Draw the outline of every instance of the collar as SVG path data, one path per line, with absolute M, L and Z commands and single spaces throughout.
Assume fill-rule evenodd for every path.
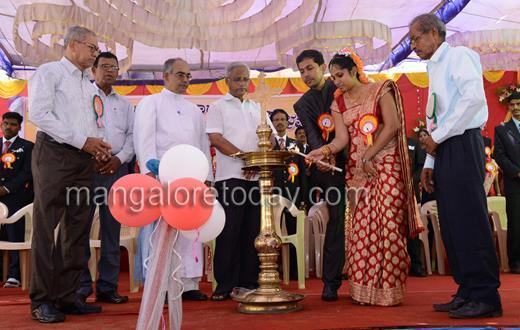
M 287 141 L 287 134 L 283 135 L 285 136 L 281 136 L 277 135 L 276 138 L 279 142 L 280 139 L 284 139 L 282 140 Z
M 15 136 L 12 138 L 8 140 L 4 137 L 2 137 L 2 147 L 3 149 L 3 144 L 8 141 L 11 142 L 11 146 L 12 145 L 18 136 L 17 134 L 16 136 Z
M 516 128 L 519 129 L 520 129 L 519 127 L 520 121 L 516 119 L 513 117 L 510 118 L 512 119 L 514 123 Z
M 107 96 L 111 96 L 115 94 L 116 94 L 113 88 L 111 88 L 111 92 L 107 95 L 105 93 L 97 84 L 94 80 L 93 84 L 94 86 L 98 91 L 99 92 L 101 92 L 101 95 L 105 96 L 109 97 Z
M 225 99 L 223 100 L 230 101 L 236 101 L 240 103 L 244 103 L 249 102 L 251 101 L 247 99 L 246 98 L 243 102 L 239 99 L 235 97 L 228 92 L 223 98 Z
M 84 73 L 84 71 L 82 71 L 68 59 L 67 59 L 64 55 L 60 61 L 60 62 L 66 69 L 70 74 L 75 74 L 73 73 L 77 72 L 83 75 Z
M 177 99 L 183 99 L 183 95 L 182 94 L 178 94 L 170 90 L 165 87 L 165 88 L 162 89 L 161 94 L 170 96 L 174 96 Z
M 451 47 L 447 42 L 443 42 L 439 47 L 434 53 L 430 59 L 429 61 L 432 62 L 438 62 L 441 60 Z

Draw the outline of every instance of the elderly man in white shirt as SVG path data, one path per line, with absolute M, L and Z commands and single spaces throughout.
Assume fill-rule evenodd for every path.
M 101 117 L 105 141 L 112 146 L 112 156 L 105 163 L 98 163 L 94 177 L 93 202 L 91 206 L 91 220 L 97 207 L 99 211 L 101 254 L 98 264 L 99 275 L 96 284 L 96 300 L 111 303 L 124 303 L 128 301 L 128 296 L 120 296 L 117 292 L 118 280 L 120 265 L 120 233 L 121 225 L 112 215 L 107 204 L 108 194 L 113 184 L 120 178 L 128 174 L 128 164 L 132 159 L 134 154 L 133 139 L 134 108 L 124 97 L 117 94 L 112 88 L 118 75 L 118 58 L 110 52 L 103 52 L 98 55 L 91 69 L 95 79 L 94 85 L 103 105 L 103 112 Z M 91 275 L 88 268 L 88 261 L 90 257 L 90 249 L 86 248 L 85 266 L 81 280 L 81 288 L 77 291 L 80 298 L 84 300 L 93 293 Z
M 226 82 L 229 87 L 229 93 L 211 105 L 208 111 L 206 129 L 211 143 L 216 149 L 216 163 L 215 188 L 218 194 L 218 199 L 225 211 L 226 219 L 225 227 L 216 240 L 216 250 L 214 256 L 214 275 L 218 284 L 212 296 L 212 300 L 217 301 L 225 300 L 230 298 L 230 294 L 234 287 L 243 287 L 249 289 L 255 289 L 258 285 L 259 260 L 254 245 L 254 241 L 259 232 L 260 222 L 259 189 L 257 175 L 251 172 L 243 173 L 244 161 L 230 156 L 241 151 L 252 151 L 257 150 L 258 138 L 255 131 L 260 123 L 260 105 L 250 100 L 244 100 L 250 82 L 249 75 L 249 68 L 245 64 L 236 62 L 228 65 Z
M 451 318 L 476 318 L 502 316 L 502 310 L 498 289 L 500 285 L 498 262 L 488 217 L 486 194 L 484 190 L 485 164 L 484 143 L 480 132 L 489 117 L 483 85 L 482 70 L 478 54 L 466 47 L 451 47 L 445 42 L 446 30 L 444 23 L 433 14 L 423 14 L 413 19 L 410 25 L 411 47 L 422 60 L 429 60 L 427 65 L 429 77 L 429 96 L 427 110 L 427 126 L 432 135 L 423 139 L 428 155 L 421 176 L 421 181 L 426 190 L 431 193 L 435 190 L 442 236 L 448 258 L 455 282 L 460 286 L 451 302 L 433 305 L 436 311 L 449 313 Z
M 205 126 L 204 115 L 196 105 L 186 100 L 183 95 L 187 90 L 191 76 L 189 66 L 182 58 L 168 59 L 164 64 L 163 70 L 165 87 L 160 93 L 148 96 L 142 99 L 136 110 L 134 128 L 134 142 L 137 158 L 142 173 L 154 176 L 146 167 L 148 160 L 159 159 L 171 148 L 180 144 L 189 144 L 199 149 L 205 153 L 209 164 L 211 164 L 211 159 L 208 139 L 205 133 Z M 192 241 L 179 234 L 175 247 L 182 257 L 182 264 L 181 275 L 184 291 L 182 296 L 184 300 L 207 300 L 207 296 L 200 292 L 199 285 L 203 270 L 203 252 L 202 243 Z M 144 262 L 148 255 L 149 245 L 149 236 L 153 227 L 153 223 L 142 230 L 140 242 Z M 208 181 L 212 181 L 212 174 L 208 173 Z
M 61 60 L 41 65 L 29 82 L 29 119 L 39 128 L 32 156 L 32 169 L 35 193 L 31 261 L 31 280 L 30 293 L 32 317 L 42 323 L 62 322 L 65 318 L 64 313 L 76 314 L 99 313 L 102 307 L 88 305 L 76 298 L 76 291 L 79 287 L 85 252 L 89 242 L 90 219 L 89 192 L 92 186 L 92 175 L 94 168 L 94 157 L 101 162 L 111 157 L 111 147 L 99 137 L 98 115 L 93 105 L 96 95 L 96 91 L 89 78 L 86 71 L 93 63 L 99 51 L 96 35 L 86 28 L 76 26 L 69 28 L 64 38 L 65 55 Z M 56 245 L 54 241 L 54 230 L 60 223 L 60 231 Z

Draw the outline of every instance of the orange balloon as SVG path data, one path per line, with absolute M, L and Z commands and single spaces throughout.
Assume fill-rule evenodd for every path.
M 122 224 L 127 226 L 138 227 L 147 225 L 160 217 L 161 213 L 160 204 L 161 204 L 164 190 L 161 184 L 155 179 L 149 176 L 141 174 L 129 174 L 116 181 L 112 186 L 109 193 L 108 202 L 110 211 L 116 220 Z
M 193 178 L 180 178 L 169 183 L 165 190 L 165 201 L 161 207 L 162 218 L 172 227 L 181 230 L 193 230 L 202 226 L 209 218 L 213 208 L 214 200 L 214 196 L 209 188 L 202 182 Z

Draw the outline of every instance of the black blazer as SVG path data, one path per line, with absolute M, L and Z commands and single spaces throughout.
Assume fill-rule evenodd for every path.
M 518 175 L 520 172 L 520 133 L 513 120 L 512 119 L 507 122 L 497 126 L 495 129 L 494 142 L 495 144 L 493 156 L 499 166 L 504 174 L 504 186 L 506 194 L 520 194 L 520 179 Z
M 306 201 L 308 187 L 305 162 L 303 157 L 295 155 L 290 157 L 285 162 L 287 167 L 273 170 L 274 186 L 275 187 L 282 189 L 282 195 L 290 200 L 299 208 L 301 203 Z M 299 172 L 295 178 L 293 183 L 290 179 L 288 171 L 288 166 L 290 163 L 294 163 L 298 166 Z M 285 144 L 286 148 L 297 142 L 293 139 L 286 137 Z M 274 150 L 280 150 L 280 147 L 277 136 L 274 148 Z
M 17 159 L 11 165 L 12 168 L 7 168 L 3 162 L 0 166 L 0 186 L 5 186 L 9 191 L 10 193 L 0 198 L 0 202 L 4 203 L 8 207 L 10 215 L 22 207 L 32 202 L 34 196 L 33 193 L 31 165 L 31 157 L 34 144 L 27 140 L 17 137 L 7 152 L 13 153 Z
M 417 200 L 420 200 L 420 188 L 419 190 L 420 176 L 425 162 L 426 156 L 426 151 L 421 148 L 420 144 L 417 140 L 412 138 L 408 138 L 408 147 L 409 157 L 411 161 L 411 168 L 413 177 L 413 181 L 414 189 L 416 196 Z

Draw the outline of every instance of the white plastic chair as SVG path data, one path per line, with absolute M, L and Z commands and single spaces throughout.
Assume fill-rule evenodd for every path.
M 9 218 L 6 218 L 7 214 L 5 205 L 0 203 L 4 207 L 0 207 L 0 225 L 7 224 L 12 224 L 20 220 L 25 216 L 25 233 L 24 242 L 16 242 L 0 241 L 0 251 L 5 251 L 3 257 L 4 281 L 6 280 L 8 265 L 8 251 L 19 251 L 21 279 L 22 290 L 26 290 L 29 286 L 30 268 L 30 254 L 33 229 L 32 223 L 33 213 L 33 203 L 29 204 L 19 210 Z
M 327 226 L 329 219 L 329 215 L 328 208 L 325 202 L 323 201 L 316 204 L 311 207 L 308 213 L 309 222 L 313 223 L 312 224 L 314 236 L 315 256 L 316 265 L 315 269 L 317 278 L 322 278 L 323 258 L 323 251 L 324 247 L 325 237 Z
M 291 244 L 295 247 L 298 267 L 298 289 L 305 289 L 305 274 L 308 269 L 308 244 L 306 250 L 305 237 L 305 213 L 303 210 L 299 210 L 291 201 L 284 197 L 279 195 L 273 195 L 273 212 L 275 228 L 275 232 L 280 238 L 282 242 L 282 257 L 283 279 L 284 284 L 289 285 L 289 269 L 290 261 L 289 244 Z M 294 234 L 288 235 L 283 211 L 286 207 L 294 218 L 296 218 L 296 233 Z
M 503 272 L 509 272 L 508 258 L 507 251 L 507 218 L 505 197 L 501 196 L 493 196 L 487 198 L 488 210 L 489 213 L 493 222 L 494 229 L 497 235 L 498 244 L 500 259 L 501 267 Z
M 134 293 L 139 291 L 139 286 L 136 282 L 134 276 L 134 270 L 135 266 L 134 261 L 137 248 L 137 239 L 139 228 L 121 225 L 120 236 L 120 246 L 123 247 L 127 250 L 128 256 L 130 292 Z M 99 260 L 98 250 L 101 246 L 101 240 L 99 239 L 100 223 L 99 210 L 97 207 L 96 209 L 93 220 L 90 236 L 90 242 L 91 256 L 89 260 L 89 269 L 93 280 L 97 279 L 97 264 Z
M 440 230 L 440 226 L 438 218 L 438 213 L 437 208 L 436 201 L 431 201 L 424 204 L 421 208 L 421 214 L 429 219 L 432 223 L 434 234 L 435 251 L 437 258 L 437 265 L 438 273 L 442 275 L 446 275 L 446 269 L 445 265 L 446 255 L 444 244 L 443 244 Z M 427 239 L 427 233 L 426 235 L 426 241 Z

